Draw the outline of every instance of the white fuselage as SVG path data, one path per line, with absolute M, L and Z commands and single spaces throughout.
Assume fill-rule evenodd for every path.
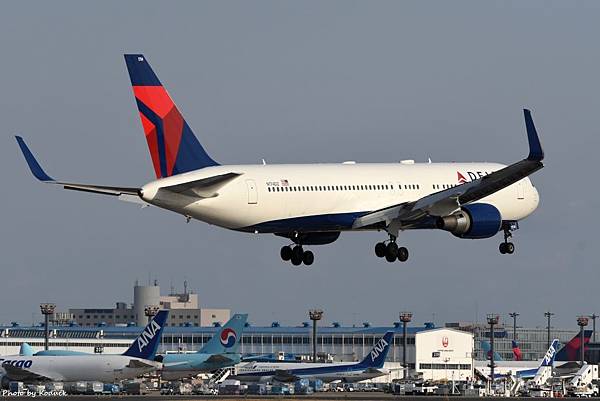
M 157 362 L 131 357 L 119 355 L 73 355 L 71 356 L 6 356 L 0 357 L 0 362 L 2 366 L 2 375 L 6 374 L 4 364 L 11 364 L 25 371 L 23 376 L 8 374 L 10 380 L 27 381 L 28 376 L 26 373 L 47 378 L 53 381 L 73 382 L 78 381 L 93 381 L 112 382 L 125 379 L 132 379 L 160 368 L 161 364 Z M 139 366 L 133 367 L 132 361 L 139 362 Z
M 258 382 L 273 381 L 277 376 L 277 372 L 287 372 L 295 377 L 299 378 L 320 379 L 326 382 L 340 381 L 349 382 L 357 382 L 374 378 L 388 374 L 382 369 L 368 369 L 360 366 L 355 362 L 327 363 L 306 363 L 284 362 L 248 362 L 250 363 L 240 364 L 236 366 L 235 378 L 244 382 Z
M 336 164 L 282 165 L 234 165 L 210 167 L 154 181 L 147 184 L 141 189 L 142 199 L 151 204 L 212 224 L 230 229 L 261 233 L 266 232 L 293 232 L 297 227 L 305 231 L 344 231 L 352 229 L 352 222 L 357 216 L 386 207 L 416 200 L 425 196 L 459 184 L 460 175 L 469 181 L 503 168 L 502 164 L 488 163 L 426 163 L 364 164 L 343 163 Z M 529 179 L 525 178 L 518 182 L 478 201 L 495 206 L 500 211 L 503 221 L 517 221 L 523 219 L 535 210 L 539 202 L 539 195 Z M 198 180 L 209 177 L 233 172 L 242 174 L 214 191 L 213 197 L 198 198 L 183 196 L 161 196 L 159 188 Z

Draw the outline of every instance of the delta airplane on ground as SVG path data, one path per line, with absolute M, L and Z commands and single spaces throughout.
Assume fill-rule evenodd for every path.
M 241 361 L 241 356 L 239 352 L 239 347 L 248 314 L 235 314 L 197 353 L 168 354 L 158 357 L 163 365 L 161 377 L 166 380 L 173 380 L 196 375 L 201 373 L 214 371 L 226 367 L 233 366 Z
M 41 382 L 48 381 L 73 382 L 78 381 L 91 381 L 114 382 L 118 380 L 131 379 L 156 370 L 160 368 L 162 364 L 154 360 L 168 312 L 169 311 L 159 311 L 123 355 L 95 354 L 87 354 L 83 353 L 64 355 L 21 355 L 0 357 L 0 374 L 3 387 L 9 381 Z
M 442 229 L 460 238 L 475 239 L 490 238 L 502 231 L 505 237 L 498 250 L 504 254 L 513 254 L 515 247 L 509 240 L 512 231 L 518 229 L 518 222 L 533 213 L 539 202 L 539 194 L 527 176 L 543 167 L 544 154 L 529 109 L 524 111 L 530 153 L 525 159 L 508 166 L 495 163 L 415 163 L 411 160 L 394 163 L 363 164 L 350 162 L 336 164 L 238 165 L 221 165 L 207 154 L 142 54 L 127 54 L 125 59 L 157 179 L 140 187 L 101 186 L 57 181 L 45 173 L 21 137 L 16 139 L 34 176 L 44 182 L 61 185 L 66 189 L 109 195 L 153 205 L 181 214 L 188 220 L 195 219 L 232 230 L 260 234 L 266 233 L 288 238 L 292 243 L 281 248 L 281 258 L 295 265 L 314 263 L 314 254 L 304 246 L 328 244 L 337 240 L 342 231 L 378 230 L 386 232 L 388 239 L 375 245 L 376 255 L 389 261 L 407 261 L 409 254 L 407 248 L 398 246 L 397 239 L 401 231 L 416 229 Z
M 268 362 L 251 362 L 238 366 L 234 378 L 243 382 L 270 382 L 274 381 L 283 382 L 291 382 L 303 378 L 320 379 L 326 382 L 338 381 L 351 382 L 357 382 L 385 375 L 387 372 L 382 369 L 390 347 L 393 342 L 394 332 L 389 331 L 375 345 L 369 354 L 361 362 L 339 363 L 305 363 L 283 362 L 276 363 Z

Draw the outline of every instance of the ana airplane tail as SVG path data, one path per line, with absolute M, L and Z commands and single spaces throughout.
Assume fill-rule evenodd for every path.
M 198 140 L 163 86 L 142 54 L 125 54 L 125 59 L 134 93 L 157 179 L 211 166 L 219 165 L 207 153 Z
M 138 337 L 134 341 L 128 349 L 122 355 L 127 356 L 150 360 L 153 360 L 156 354 L 161 337 L 163 328 L 167 319 L 168 314 L 168 310 L 160 310 L 153 318 Z
M 558 339 L 554 339 L 551 344 L 544 357 L 542 360 L 540 367 L 548 366 L 552 366 L 556 357 L 558 348 L 560 343 Z
M 393 331 L 389 331 L 376 343 L 371 351 L 359 364 L 367 368 L 375 368 L 377 369 L 382 368 L 385 361 L 390 348 L 393 342 L 394 333 Z
M 204 354 L 211 354 L 238 353 L 239 345 L 241 341 L 242 335 L 248 315 L 246 314 L 236 314 L 197 352 Z
M 578 361 L 580 357 L 579 355 L 581 343 L 580 335 L 577 334 L 566 344 L 560 349 L 556 356 L 556 361 Z M 591 330 L 584 330 L 584 346 L 586 350 L 592 334 L 594 332 Z

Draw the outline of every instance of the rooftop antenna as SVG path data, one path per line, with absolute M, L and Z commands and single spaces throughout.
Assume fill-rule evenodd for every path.
M 265 165 L 267 164 L 264 158 L 262 160 L 262 164 Z
M 187 280 L 184 280 L 184 294 L 187 294 Z

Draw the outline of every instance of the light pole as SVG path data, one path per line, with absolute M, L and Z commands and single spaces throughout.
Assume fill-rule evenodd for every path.
M 490 326 L 490 339 L 491 353 L 490 360 L 491 378 L 492 384 L 494 381 L 494 372 L 495 368 L 494 355 L 494 326 L 498 324 L 499 320 L 499 315 L 495 314 L 487 314 L 487 321 Z
M 587 316 L 578 316 L 577 319 L 577 324 L 579 325 L 580 329 L 580 356 L 581 366 L 583 366 L 585 359 L 584 353 L 585 349 L 584 328 L 584 327 L 588 325 L 589 319 Z
M 592 342 L 595 343 L 596 343 L 596 318 L 600 317 L 594 313 L 588 317 L 591 319 L 592 319 L 593 325 L 593 335 Z
M 316 348 L 317 342 L 317 321 L 321 320 L 324 312 L 319 309 L 309 310 L 309 318 L 313 321 L 312 339 L 313 359 L 313 363 L 317 363 L 317 352 Z
M 401 312 L 399 316 L 400 321 L 403 323 L 403 368 L 404 370 L 403 379 L 406 379 L 409 375 L 409 368 L 407 365 L 407 325 L 412 319 L 412 312 Z
M 154 316 L 158 313 L 159 309 L 159 307 L 155 305 L 146 305 L 144 309 L 144 313 L 146 317 L 147 315 L 148 324 Z
M 44 349 L 47 350 L 49 349 L 49 316 L 54 314 L 55 309 L 57 305 L 50 303 L 44 303 L 40 305 L 41 312 L 44 316 L 45 326 L 45 336 Z
M 548 311 L 544 313 L 544 315 L 547 319 L 547 349 L 550 348 L 551 342 L 551 332 L 550 334 L 551 326 L 551 317 L 555 315 L 555 314 L 549 311 Z

